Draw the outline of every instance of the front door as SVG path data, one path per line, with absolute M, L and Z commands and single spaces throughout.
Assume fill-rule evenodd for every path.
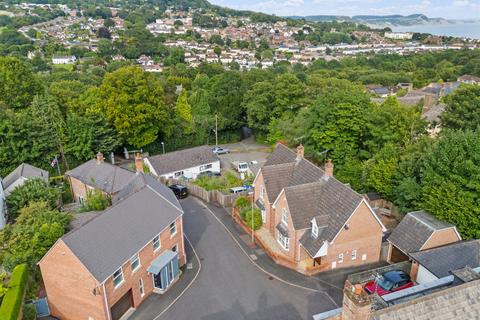
M 162 279 L 162 272 L 160 272 L 156 275 L 154 275 L 154 284 L 156 288 L 163 289 L 164 287 Z

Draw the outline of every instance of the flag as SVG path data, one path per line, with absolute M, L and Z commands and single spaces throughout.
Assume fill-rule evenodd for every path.
M 55 166 L 57 163 L 57 157 L 56 157 L 51 161 L 51 165 L 50 163 L 51 167 L 55 167 Z

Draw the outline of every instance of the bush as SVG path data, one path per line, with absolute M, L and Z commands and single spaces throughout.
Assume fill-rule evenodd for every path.
M 19 316 L 22 307 L 25 288 L 27 280 L 27 264 L 22 264 L 17 266 L 13 269 L 12 276 L 7 291 L 0 307 L 0 319 L 5 320 L 17 320 Z
M 256 208 L 254 209 L 253 224 L 253 230 L 259 230 L 262 225 L 262 219 L 260 209 Z M 244 210 L 246 211 L 245 220 L 246 224 L 252 229 L 252 211 L 250 210 Z
M 243 196 L 242 196 L 238 198 L 237 198 L 235 202 L 235 207 L 241 211 L 242 209 L 247 208 L 250 204 L 250 203 L 247 197 Z
M 110 198 L 97 189 L 96 189 L 92 192 L 88 192 L 87 197 L 84 204 L 80 207 L 80 212 L 95 211 L 102 211 L 106 209 L 111 203 L 111 202 Z
M 194 181 L 195 184 L 203 188 L 208 191 L 215 190 L 224 191 L 228 191 L 229 188 L 241 186 L 245 184 L 245 181 L 242 181 L 234 172 L 228 171 L 219 177 L 214 176 L 212 177 L 204 176 L 199 178 Z

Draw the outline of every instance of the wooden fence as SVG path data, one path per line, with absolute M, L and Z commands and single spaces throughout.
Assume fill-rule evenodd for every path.
M 208 191 L 201 187 L 193 183 L 183 180 L 175 179 L 171 178 L 169 179 L 161 179 L 162 182 L 168 185 L 176 184 L 181 185 L 187 187 L 189 194 L 199 198 L 208 203 L 217 204 L 225 208 L 232 207 L 236 199 L 242 196 L 247 196 L 247 192 L 245 192 L 234 194 L 225 194 L 218 190 L 214 190 Z

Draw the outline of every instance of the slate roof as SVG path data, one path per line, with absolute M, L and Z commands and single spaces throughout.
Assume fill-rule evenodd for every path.
M 28 179 L 33 179 L 38 178 L 48 182 L 49 174 L 48 172 L 44 170 L 25 163 L 23 163 L 3 179 L 3 184 L 5 189 L 6 189 L 21 177 Z
M 158 175 L 161 175 L 178 171 L 214 162 L 219 161 L 218 156 L 212 152 L 212 149 L 208 146 L 200 146 L 197 147 L 176 151 L 150 157 L 148 159 Z
M 402 251 L 407 254 L 420 251 L 422 247 L 432 234 L 436 231 L 450 228 L 454 228 L 454 225 L 449 223 L 438 220 L 428 213 L 423 211 L 409 212 L 394 230 L 387 240 Z
M 476 280 L 452 287 L 447 288 L 409 301 L 380 310 L 376 311 L 371 315 L 371 319 L 378 320 L 427 320 L 431 319 L 440 320 L 465 320 L 480 319 L 480 280 Z
M 273 152 L 268 156 L 267 160 L 264 165 L 264 167 L 273 165 L 290 163 L 294 162 L 296 158 L 296 154 L 286 146 L 280 143 L 278 143 L 275 148 Z
M 473 268 L 480 267 L 480 240 L 473 240 L 469 241 L 464 241 L 458 242 L 435 248 L 409 254 L 413 259 L 418 262 L 433 274 L 439 278 L 447 276 L 451 274 L 451 271 L 467 267 Z
M 66 172 L 66 175 L 73 177 L 88 185 L 99 189 L 110 194 L 115 193 L 123 189 L 135 176 L 135 172 L 130 171 L 121 167 L 103 161 L 99 162 L 95 159 L 92 159 L 71 170 Z
M 135 254 L 175 220 L 183 214 L 181 207 L 171 190 L 154 179 L 150 179 L 146 177 L 137 177 L 132 183 L 135 187 L 129 186 L 130 194 L 124 194 L 125 198 L 120 199 L 111 207 L 79 228 L 68 233 L 61 238 L 65 243 L 98 281 L 102 283 Z M 142 178 L 144 182 L 141 187 Z

